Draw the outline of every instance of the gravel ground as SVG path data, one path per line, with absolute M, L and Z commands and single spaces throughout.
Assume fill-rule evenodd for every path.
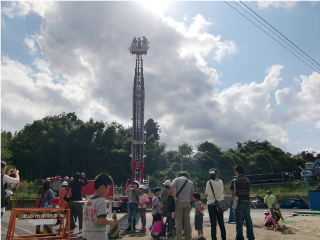
M 301 210 L 299 209 L 283 209 L 282 212 L 284 217 L 286 218 L 284 222 L 280 222 L 280 231 L 274 231 L 268 230 L 263 225 L 263 209 L 252 209 L 251 214 L 254 227 L 254 232 L 256 239 L 263 240 L 285 239 L 296 240 L 307 240 L 320 239 L 320 235 L 319 224 L 320 216 L 300 216 L 290 217 L 293 212 Z M 118 226 L 122 240 L 132 240 L 136 239 L 145 240 L 151 240 L 150 232 L 148 229 L 146 233 L 135 232 L 125 233 L 124 230 L 127 226 L 127 216 L 123 213 L 118 213 L 117 216 L 118 222 Z M 17 220 L 15 235 L 22 235 L 33 234 L 35 231 L 35 227 L 24 220 Z M 6 239 L 6 233 L 11 211 L 6 211 L 1 221 L 1 239 Z M 236 234 L 235 225 L 234 223 L 226 223 L 227 240 L 228 239 L 235 239 Z M 209 222 L 204 222 L 204 235 L 206 239 L 211 239 L 210 232 L 211 227 Z M 147 213 L 147 228 L 151 225 L 152 218 L 150 213 Z M 225 222 L 229 221 L 229 210 L 224 215 Z M 205 212 L 204 221 L 208 221 L 209 219 L 208 213 Z M 191 217 L 191 221 L 194 230 L 193 220 L 194 213 L 192 211 Z M 219 227 L 217 227 L 217 236 L 219 240 L 220 234 Z M 193 237 L 197 236 L 197 232 L 193 230 L 192 235 Z M 136 228 L 141 227 L 140 220 Z M 76 227 L 75 234 L 79 231 Z M 77 239 L 82 239 L 80 235 Z M 244 235 L 245 233 L 245 224 L 244 226 Z M 58 227 L 54 227 L 55 230 Z M 174 239 L 173 237 L 168 239 Z

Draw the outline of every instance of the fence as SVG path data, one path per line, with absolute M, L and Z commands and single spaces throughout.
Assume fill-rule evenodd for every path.
M 290 196 L 296 196 L 297 194 L 302 195 L 307 195 L 307 189 L 305 181 L 298 181 L 294 182 L 271 183 L 251 184 L 251 196 L 265 196 L 267 191 L 271 190 L 273 195 Z M 114 187 L 114 196 L 122 196 L 124 192 L 125 188 L 123 187 Z M 310 190 L 320 187 L 320 181 L 308 181 Z M 199 187 L 195 187 L 195 192 L 199 192 L 203 198 L 205 194 L 206 187 Z M 231 193 L 229 191 L 229 183 L 224 183 L 224 196 L 231 196 Z M 156 187 L 150 187 L 150 192 L 147 194 L 150 196 L 153 196 L 152 189 Z
M 297 194 L 303 195 L 307 195 L 307 189 L 305 181 L 301 180 L 301 181 L 290 182 L 272 183 L 251 184 L 251 196 L 265 196 L 267 191 L 270 190 L 272 191 L 273 195 L 294 196 Z M 39 189 L 39 185 L 23 182 L 19 184 L 18 193 L 18 199 L 36 199 Z M 123 196 L 124 194 L 125 187 L 118 187 L 114 186 L 114 196 Z M 310 190 L 317 188 L 315 187 L 320 187 L 320 181 L 308 181 Z M 225 196 L 231 196 L 231 193 L 229 193 L 229 186 L 230 182 L 224 181 L 224 192 Z M 200 186 L 195 187 L 195 191 L 200 193 L 202 197 L 205 197 L 205 186 Z M 147 196 L 154 196 L 152 191 L 155 187 L 153 187 L 149 187 L 149 191 L 147 191 Z

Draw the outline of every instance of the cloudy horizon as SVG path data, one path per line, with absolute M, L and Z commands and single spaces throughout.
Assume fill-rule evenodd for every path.
M 148 5 L 141 2 L 46 2 L 2 2 L 1 124 L 2 130 L 11 131 L 21 130 L 24 126 L 49 115 L 58 115 L 64 112 L 75 112 L 81 120 L 103 121 L 109 123 L 116 121 L 126 126 L 131 125 L 132 101 L 132 91 L 135 63 L 135 56 L 130 54 L 128 49 L 133 38 L 145 35 L 150 42 L 150 48 L 147 55 L 143 55 L 146 100 L 145 105 L 145 121 L 152 117 L 161 127 L 160 142 L 167 143 L 167 150 L 174 150 L 184 142 L 194 147 L 201 142 L 211 141 L 224 150 L 237 147 L 236 142 L 267 140 L 284 151 L 295 154 L 304 150 L 320 152 L 320 75 L 291 54 L 223 2 L 166 2 L 152 11 Z M 316 13 L 320 6 L 309 2 L 284 3 L 248 2 L 251 7 L 281 29 L 288 29 L 285 34 L 320 63 L 320 31 L 311 31 L 310 22 L 320 20 Z M 303 21 L 296 18 L 307 13 L 311 18 Z M 284 17 L 289 21 L 282 21 Z

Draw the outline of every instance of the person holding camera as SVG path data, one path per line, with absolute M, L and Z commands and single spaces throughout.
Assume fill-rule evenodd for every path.
M 80 235 L 82 232 L 83 212 L 83 207 L 81 202 L 78 202 L 82 200 L 82 187 L 88 184 L 88 182 L 83 171 L 81 174 L 77 172 L 78 173 L 75 173 L 73 177 L 74 179 L 69 184 L 69 188 L 71 188 L 71 191 L 72 195 L 68 203 L 68 207 L 70 210 L 70 216 L 74 216 L 75 211 L 76 212 L 79 220 L 79 231 Z M 71 217 L 70 226 L 70 230 L 74 232 L 75 226 L 75 222 L 73 218 L 74 217 Z M 80 178 L 84 180 L 80 182 Z
M 1 161 L 1 219 L 5 211 L 5 208 L 7 204 L 5 200 L 6 196 L 4 188 L 4 184 L 9 183 L 18 184 L 20 179 L 19 178 L 19 170 L 14 169 L 10 169 L 7 174 L 6 176 L 5 174 L 6 168 L 7 166 L 5 162 Z M 8 176 L 13 175 L 14 173 L 15 177 L 10 177 Z

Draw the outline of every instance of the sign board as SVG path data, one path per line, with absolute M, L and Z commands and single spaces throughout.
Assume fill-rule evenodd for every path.
M 8 229 L 7 232 L 6 240 L 12 240 L 33 239 L 70 239 L 70 210 L 61 208 L 12 208 Z M 21 220 L 27 220 L 56 219 L 60 219 L 60 224 L 58 233 L 40 234 L 31 235 L 15 236 L 15 227 L 16 219 Z

